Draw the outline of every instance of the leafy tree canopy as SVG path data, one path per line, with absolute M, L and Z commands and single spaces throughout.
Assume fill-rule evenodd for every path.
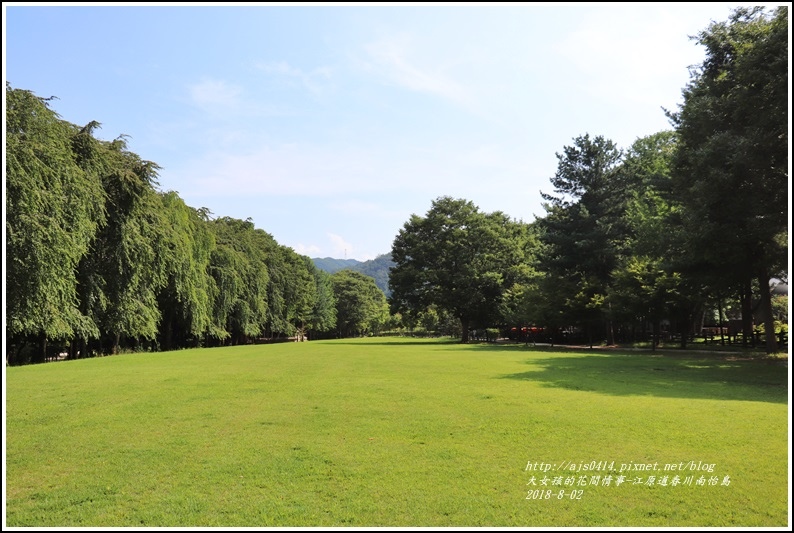
M 462 342 L 468 342 L 468 327 L 476 325 L 482 327 L 499 320 L 499 308 L 504 290 L 514 284 L 523 271 L 522 265 L 525 258 L 525 232 L 523 225 L 513 221 L 502 212 L 482 213 L 471 201 L 442 197 L 435 200 L 424 218 L 414 214 L 400 231 L 393 242 L 392 259 L 395 264 L 390 273 L 391 303 L 393 312 L 420 313 L 432 305 L 450 313 L 461 321 Z

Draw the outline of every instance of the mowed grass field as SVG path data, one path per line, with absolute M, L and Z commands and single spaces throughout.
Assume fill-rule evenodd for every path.
M 504 345 L 464 345 L 437 340 L 375 338 L 146 353 L 6 369 L 6 526 L 460 526 L 530 527 L 553 526 L 751 526 L 784 527 L 788 525 L 788 368 L 778 362 L 730 360 L 716 355 L 653 356 L 647 352 L 566 351 Z M 657 470 L 635 470 L 633 465 L 656 465 Z M 581 463 L 603 469 L 573 471 Z

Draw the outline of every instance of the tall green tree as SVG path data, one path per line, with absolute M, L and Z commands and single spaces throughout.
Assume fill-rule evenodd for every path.
M 452 314 L 461 322 L 461 342 L 468 342 L 469 329 L 474 326 L 485 327 L 501 320 L 499 312 L 504 291 L 518 281 L 525 258 L 525 249 L 521 240 L 524 235 L 522 225 L 510 219 L 502 212 L 482 213 L 471 201 L 442 197 L 435 200 L 424 218 L 413 214 L 396 236 L 392 248 L 392 259 L 396 265 L 390 271 L 391 306 L 393 312 L 418 314 L 433 305 Z
M 163 202 L 156 190 L 158 165 L 142 159 L 136 154 L 128 150 L 126 140 L 121 137 L 110 143 L 102 143 L 97 168 L 100 173 L 106 200 L 105 209 L 109 215 L 106 223 L 98 232 L 92 244 L 92 251 L 80 265 L 81 277 L 85 281 L 82 296 L 87 306 L 87 310 L 109 342 L 111 352 L 116 353 L 122 341 L 136 343 L 142 340 L 155 341 L 161 317 L 157 296 L 167 282 L 165 267 L 166 258 L 165 241 L 168 226 L 163 217 Z
M 771 317 L 770 278 L 785 268 L 788 251 L 785 245 L 788 220 L 788 69 L 789 61 L 788 6 L 766 11 L 760 7 L 738 7 L 727 22 L 715 22 L 695 37 L 706 50 L 706 59 L 692 74 L 691 80 L 683 92 L 684 100 L 676 113 L 667 113 L 677 132 L 680 144 L 674 168 L 675 189 L 684 208 L 683 219 L 689 237 L 687 245 L 691 254 L 716 272 L 722 272 L 726 284 L 740 284 L 744 296 L 745 338 L 749 327 L 751 279 L 756 279 L 765 316 Z M 768 353 L 778 350 L 771 321 L 766 328 L 766 345 Z
M 282 279 L 283 284 L 281 288 L 284 304 L 283 308 L 284 314 L 282 318 L 287 327 L 286 333 L 290 335 L 297 335 L 300 339 L 304 337 L 310 324 L 317 300 L 317 283 L 309 268 L 305 257 L 298 254 L 291 248 L 284 246 L 278 246 L 284 268 Z
M 150 347 L 172 348 L 206 343 L 245 342 L 268 331 L 283 334 L 331 330 L 336 324 L 336 302 L 330 278 L 315 268 L 311 260 L 282 245 L 251 222 L 225 217 L 211 221 L 208 210 L 188 207 L 177 193 L 157 191 L 158 166 L 130 151 L 124 135 L 111 142 L 97 140 L 92 133 L 101 125 L 94 121 L 81 128 L 65 121 L 49 108 L 49 100 L 7 86 L 6 148 L 7 314 L 8 362 L 15 363 L 46 358 L 48 343 L 70 344 L 72 354 L 113 353 L 148 340 Z M 380 290 L 369 295 L 380 302 L 371 307 L 364 330 L 376 330 L 386 305 Z M 27 349 L 34 341 L 38 347 L 31 358 Z
M 500 308 L 500 314 L 505 324 L 512 326 L 524 326 L 540 324 L 549 324 L 541 311 L 540 286 L 543 275 L 536 269 L 540 250 L 540 244 L 538 237 L 537 224 L 519 224 L 519 228 L 522 234 L 518 240 L 519 246 L 523 247 L 523 259 L 514 266 L 517 276 L 514 276 L 514 283 L 504 291 Z
M 334 296 L 336 303 L 336 327 L 340 337 L 349 337 L 372 333 L 376 333 L 388 317 L 388 304 L 384 294 L 377 286 L 373 278 L 351 270 L 345 269 L 334 273 L 330 277 L 333 286 Z
M 101 183 L 97 177 L 80 166 L 72 145 L 91 133 L 62 120 L 49 106 L 49 101 L 25 90 L 15 89 L 6 84 L 6 332 L 9 349 L 18 349 L 27 342 L 36 341 L 41 347 L 34 356 L 34 360 L 44 359 L 47 342 L 54 340 L 66 341 L 78 337 L 96 337 L 99 333 L 97 326 L 81 309 L 77 289 L 77 265 L 86 254 L 97 230 L 104 221 L 104 195 Z M 9 357 L 12 363 L 16 353 L 11 353 Z
M 307 322 L 307 327 L 310 332 L 325 333 L 333 330 L 336 326 L 337 316 L 336 303 L 331 275 L 317 268 L 311 258 L 304 257 L 307 269 L 314 279 L 316 298 Z
M 693 280 L 686 284 L 680 269 L 685 255 L 679 246 L 681 230 L 677 204 L 670 199 L 671 167 L 677 145 L 675 132 L 663 131 L 636 140 L 626 152 L 623 162 L 618 171 L 626 200 L 624 212 L 624 239 L 613 272 L 607 301 L 624 328 L 634 330 L 637 324 L 652 323 L 654 350 L 659 340 L 660 320 L 669 318 L 688 316 L 694 306 L 703 296 L 703 290 L 694 290 Z M 682 341 L 684 343 L 688 332 L 685 324 L 681 324 Z
M 215 283 L 209 272 L 211 254 L 216 245 L 214 235 L 208 225 L 205 212 L 187 206 L 177 193 L 172 191 L 160 194 L 163 207 L 163 220 L 165 227 L 163 252 L 165 264 L 166 283 L 157 298 L 162 317 L 159 330 L 160 345 L 165 350 L 186 346 L 197 346 L 211 332 L 213 300 L 215 296 Z
M 587 134 L 574 139 L 574 145 L 564 147 L 563 154 L 557 153 L 558 163 L 557 172 L 551 180 L 555 194 L 542 193 L 546 216 L 538 221 L 543 252 L 540 256 L 539 269 L 554 281 L 545 285 L 552 289 L 558 307 L 563 309 L 569 323 L 583 325 L 592 344 L 597 324 L 604 324 L 606 297 L 611 274 L 614 270 L 625 230 L 622 216 L 625 204 L 625 187 L 617 170 L 621 162 L 622 153 L 613 142 L 601 136 L 591 137 Z M 607 327 L 604 331 L 611 342 L 611 328 Z M 562 294 L 558 288 L 565 288 Z
M 229 217 L 220 217 L 212 221 L 211 226 L 215 236 L 216 246 L 211 252 L 210 271 L 216 286 L 211 335 L 219 341 L 240 344 L 259 336 L 264 332 L 268 317 L 268 285 L 270 279 L 266 262 L 268 241 L 268 236 L 265 232 L 256 230 L 252 221 L 236 219 Z
M 308 269 L 305 259 L 290 248 L 278 244 L 272 236 L 260 230 L 266 253 L 265 261 L 269 275 L 268 294 L 268 308 L 266 328 L 271 337 L 284 336 L 304 335 L 317 297 L 315 280 Z

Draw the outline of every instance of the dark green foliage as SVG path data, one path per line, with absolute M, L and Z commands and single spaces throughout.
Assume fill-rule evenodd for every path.
M 99 156 L 103 162 L 98 167 L 106 197 L 105 209 L 109 214 L 106 224 L 99 230 L 92 245 L 92 253 L 86 256 L 80 267 L 82 277 L 90 280 L 83 295 L 84 300 L 91 303 L 88 310 L 102 332 L 106 333 L 113 352 L 118 351 L 121 340 L 128 339 L 135 343 L 140 339 L 155 340 L 161 316 L 156 298 L 166 283 L 165 263 L 166 259 L 165 249 L 166 225 L 163 216 L 162 200 L 155 190 L 158 166 L 127 150 L 123 138 L 110 143 L 102 143 Z
M 775 332 L 783 327 L 769 292 L 770 278 L 788 279 L 788 6 L 771 9 L 741 7 L 725 22 L 714 22 L 694 38 L 706 49 L 706 60 L 693 71 L 677 113 L 667 113 L 675 129 L 638 139 L 625 152 L 604 137 L 579 136 L 559 154 L 552 194 L 544 194 L 546 215 L 531 224 L 513 221 L 501 212 L 483 213 L 470 201 L 443 196 L 435 200 L 424 218 L 413 214 L 396 235 L 390 252 L 370 261 L 310 259 L 281 244 L 249 219 L 211 218 L 208 210 L 191 208 L 174 192 L 157 191 L 158 166 L 130 151 L 123 135 L 111 142 L 95 139 L 96 120 L 80 127 L 63 120 L 50 108 L 49 100 L 6 85 L 6 320 L 7 358 L 12 363 L 43 360 L 54 348 L 73 357 L 135 349 L 168 349 L 209 344 L 245 343 L 277 338 L 330 335 L 347 336 L 375 333 L 388 324 L 434 331 L 458 331 L 465 343 L 470 328 L 538 325 L 553 333 L 578 329 L 580 341 L 644 340 L 650 325 L 655 347 L 663 320 L 685 340 L 707 319 L 721 323 L 741 316 L 746 343 L 758 329 L 765 331 L 767 351 L 777 351 Z M 388 294 L 394 316 L 390 319 L 384 294 Z M 754 325 L 754 313 L 765 322 Z
M 314 279 L 316 297 L 314 306 L 309 316 L 307 324 L 308 330 L 314 333 L 324 333 L 335 329 L 337 319 L 336 302 L 331 275 L 315 267 L 312 259 L 304 258 L 308 270 Z
M 47 341 L 96 336 L 98 332 L 96 324 L 81 309 L 77 291 L 76 267 L 87 253 L 95 232 L 104 222 L 104 193 L 98 176 L 80 165 L 80 159 L 72 148 L 82 142 L 87 133 L 60 119 L 45 100 L 28 91 L 13 89 L 7 84 L 6 93 L 6 329 L 9 345 L 30 340 L 43 343 L 43 349 L 35 352 L 34 360 L 43 359 Z M 8 359 L 14 360 L 13 352 Z
M 547 216 L 539 221 L 540 239 L 544 246 L 539 268 L 554 280 L 552 284 L 558 308 L 562 308 L 570 324 L 579 324 L 585 329 L 591 342 L 596 329 L 602 325 L 603 309 L 611 274 L 616 265 L 620 244 L 625 239 L 622 221 L 626 188 L 618 171 L 623 155 L 615 144 L 599 135 L 591 139 L 588 134 L 574 139 L 574 145 L 564 147 L 563 154 L 557 154 L 559 168 L 551 180 L 556 195 L 543 194 Z M 558 287 L 565 287 L 561 294 Z
M 758 280 L 762 304 L 770 317 L 769 279 L 786 268 L 788 251 L 785 243 L 789 217 L 787 204 L 788 174 L 788 7 L 780 7 L 771 12 L 756 8 L 736 8 L 729 21 L 714 23 L 696 36 L 697 41 L 706 48 L 707 57 L 683 92 L 684 102 L 677 113 L 668 113 L 681 142 L 674 164 L 674 191 L 683 208 L 682 220 L 687 236 L 686 248 L 701 272 L 709 272 L 708 283 L 744 293 L 749 309 L 749 289 L 753 278 Z M 767 350 L 776 351 L 774 334 L 767 335 Z M 751 333 L 752 324 L 745 321 L 745 334 Z M 728 263 L 731 269 L 720 269 Z
M 684 256 L 680 246 L 679 208 L 671 199 L 671 166 L 676 147 L 676 135 L 672 132 L 666 131 L 636 140 L 627 152 L 619 172 L 625 188 L 624 237 L 612 276 L 607 300 L 616 328 L 624 328 L 622 338 L 626 338 L 626 332 L 649 323 L 653 331 L 654 349 L 658 341 L 660 320 L 683 314 L 700 303 L 704 291 L 687 287 L 682 272 Z
M 203 338 L 211 332 L 213 300 L 216 294 L 216 285 L 209 273 L 211 255 L 216 246 L 215 237 L 201 212 L 188 206 L 175 192 L 161 193 L 164 220 L 166 227 L 164 252 L 167 283 L 157 298 L 163 317 L 160 326 L 160 341 L 162 348 L 166 350 L 179 347 L 200 345 Z
M 523 224 L 512 221 L 501 212 L 481 213 L 471 201 L 442 197 L 434 201 L 425 218 L 413 215 L 400 231 L 394 241 L 391 255 L 395 264 L 390 273 L 391 303 L 392 311 L 416 315 L 433 305 L 448 312 L 460 320 L 462 332 L 461 342 L 467 342 L 469 327 L 482 327 L 501 322 L 499 310 L 504 291 L 520 280 L 525 254 Z
M 388 298 L 391 294 L 388 284 L 390 269 L 395 265 L 392 260 L 390 254 L 382 254 L 371 260 L 365 261 L 361 261 L 350 259 L 314 258 L 312 260 L 315 266 L 322 271 L 332 274 L 343 269 L 349 269 L 353 271 L 359 272 L 373 278 L 376 284 L 384 293 Z
M 303 335 L 307 330 L 328 331 L 335 327 L 335 301 L 329 277 L 316 269 L 310 260 L 279 244 L 251 222 L 229 218 L 211 219 L 209 210 L 189 208 L 176 193 L 156 190 L 158 166 L 129 151 L 123 135 L 111 142 L 101 141 L 92 136 L 99 125 L 96 121 L 80 128 L 60 119 L 44 99 L 7 85 L 7 275 L 8 295 L 6 331 L 9 363 L 43 360 L 54 348 L 80 357 L 132 349 L 167 349 L 208 344 L 250 342 L 262 336 Z
M 373 279 L 360 273 L 345 269 L 332 274 L 331 278 L 336 306 L 336 329 L 340 337 L 348 337 L 374 333 L 378 332 L 388 317 L 388 304 L 382 292 L 375 284 Z
M 317 281 L 304 257 L 297 254 L 290 248 L 277 245 L 271 237 L 271 247 L 269 251 L 267 263 L 271 276 L 269 295 L 272 302 L 272 307 L 268 317 L 268 328 L 272 335 L 282 334 L 302 337 L 312 322 L 312 316 L 317 300 Z
M 212 333 L 215 338 L 222 341 L 229 339 L 234 344 L 243 343 L 262 334 L 267 320 L 269 275 L 266 263 L 266 250 L 271 237 L 260 230 L 256 230 L 250 219 L 246 221 L 225 217 L 213 220 L 210 224 L 214 232 L 217 245 L 211 254 L 210 271 L 217 287 L 213 316 L 213 324 Z

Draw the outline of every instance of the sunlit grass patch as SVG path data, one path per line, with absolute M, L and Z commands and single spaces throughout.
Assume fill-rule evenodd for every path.
M 572 351 L 376 338 L 141 354 L 7 369 L 7 521 L 9 526 L 785 526 L 787 518 L 787 371 L 783 365 L 694 355 L 654 356 L 639 352 Z M 658 463 L 659 468 L 691 462 L 715 466 L 712 472 L 674 471 L 694 478 L 690 485 L 657 484 L 673 471 L 626 472 L 645 479 L 614 483 L 622 465 Z M 566 464 L 614 463 L 611 469 L 582 472 L 561 469 Z M 528 462 L 558 465 L 554 472 L 527 471 Z M 527 499 L 529 490 L 552 490 L 551 498 Z M 718 477 L 718 485 L 697 485 L 698 476 Z M 592 483 L 595 476 L 613 476 L 612 484 Z M 544 473 L 549 488 L 539 486 Z

